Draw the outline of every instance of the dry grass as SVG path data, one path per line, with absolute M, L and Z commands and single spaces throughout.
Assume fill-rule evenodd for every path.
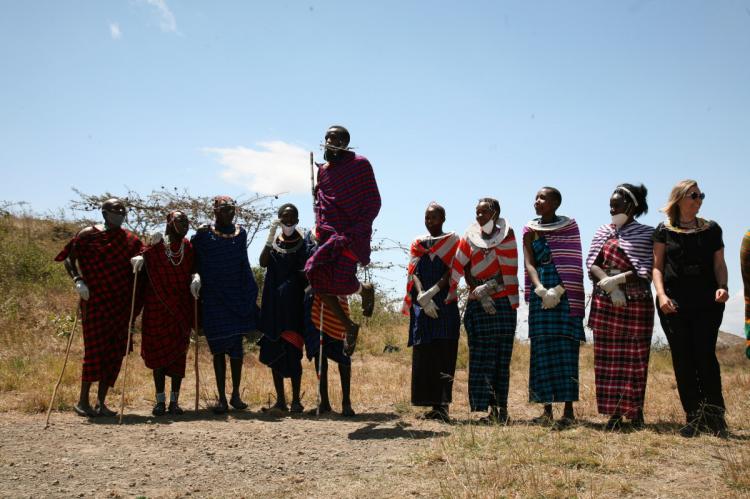
M 483 427 L 468 423 L 477 416 L 468 413 L 467 386 L 467 348 L 462 337 L 452 412 L 460 424 L 445 428 L 450 435 L 429 439 L 411 459 L 414 480 L 430 480 L 442 497 L 562 497 L 623 495 L 628 496 L 750 496 L 750 453 L 746 440 L 750 439 L 750 365 L 740 348 L 719 351 L 731 437 L 728 441 L 712 437 L 683 440 L 676 433 L 683 421 L 668 350 L 652 351 L 646 403 L 647 430 L 635 432 L 610 433 L 600 429 L 604 419 L 596 411 L 592 348 L 588 345 L 581 350 L 581 401 L 575 405 L 580 424 L 564 432 L 531 425 L 529 420 L 540 413 L 541 407 L 527 403 L 529 347 L 517 342 L 513 356 L 509 407 L 514 423 L 506 427 Z M 15 277 L 11 287 L 8 268 L 0 270 L 0 411 L 45 412 L 52 387 L 60 371 L 68 332 L 71 326 L 75 296 L 59 265 L 50 271 L 36 260 L 47 279 L 42 282 Z M 406 321 L 400 316 L 379 316 L 363 329 L 353 371 L 353 403 L 359 412 L 394 412 L 411 421 L 419 410 L 409 404 L 411 351 L 406 347 Z M 243 380 L 243 399 L 254 407 L 273 403 L 273 386 L 269 369 L 259 364 L 253 348 L 248 347 Z M 131 354 L 126 405 L 131 409 L 149 410 L 154 398 L 151 374 L 136 354 Z M 54 409 L 69 410 L 78 394 L 82 345 L 79 329 Z M 215 398 L 214 378 L 207 346 L 200 339 L 201 405 L 206 408 Z M 316 381 L 312 364 L 305 363 L 303 382 L 303 403 L 311 408 L 316 402 Z M 192 347 L 181 399 L 184 408 L 192 408 L 194 393 Z M 331 371 L 331 400 L 336 408 L 340 399 L 335 366 Z M 118 406 L 123 377 L 110 395 L 111 405 Z M 37 246 L 47 255 L 62 244 L 58 240 Z M 382 353 L 386 345 L 395 346 L 398 351 Z

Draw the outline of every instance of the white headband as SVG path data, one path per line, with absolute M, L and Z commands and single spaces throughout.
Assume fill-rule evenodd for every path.
M 640 206 L 636 198 L 632 192 L 625 187 L 623 186 L 618 186 L 615 190 L 620 190 L 625 192 L 631 199 L 636 207 Z

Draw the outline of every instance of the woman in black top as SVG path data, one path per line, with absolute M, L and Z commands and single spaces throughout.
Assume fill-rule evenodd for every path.
M 728 434 L 724 416 L 725 407 L 721 387 L 720 368 L 714 351 L 726 301 L 729 297 L 727 285 L 727 268 L 725 262 L 721 228 L 717 223 L 696 216 L 705 197 L 694 180 L 685 180 L 676 184 L 664 209 L 668 220 L 658 225 L 654 234 L 654 256 L 653 279 L 657 296 L 658 315 L 670 346 L 679 395 L 687 417 L 687 425 L 679 432 L 686 437 L 696 436 L 702 431 L 724 437 Z

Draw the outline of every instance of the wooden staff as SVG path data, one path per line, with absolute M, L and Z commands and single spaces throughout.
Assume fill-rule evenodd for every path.
M 51 413 L 55 399 L 65 371 L 74 334 L 77 327 L 80 311 L 80 300 L 76 310 L 75 317 L 73 326 L 70 332 L 66 348 L 64 362 L 58 380 L 54 387 L 51 399 L 48 408 L 44 429 L 48 428 Z
M 198 328 L 198 300 L 194 298 L 194 328 L 195 336 L 194 359 L 195 381 L 195 411 L 197 412 L 199 408 L 199 388 L 200 384 L 199 367 L 199 362 L 198 358 L 199 352 L 199 348 L 198 341 L 199 343 Z
M 323 330 L 324 314 L 324 304 L 321 298 L 320 303 L 320 310 L 319 333 L 318 372 L 317 370 L 318 382 L 318 394 L 316 416 L 320 416 L 320 409 L 322 401 L 322 379 L 321 375 L 322 371 L 323 349 L 324 334 Z
M 125 397 L 128 366 L 128 361 L 131 339 L 131 332 L 133 324 L 136 293 L 138 276 L 138 272 L 135 272 L 132 295 L 130 316 L 128 324 L 128 328 L 127 341 L 125 353 L 125 361 L 123 377 L 123 382 L 121 404 L 119 418 L 119 424 L 122 424 L 123 416 L 125 405 Z

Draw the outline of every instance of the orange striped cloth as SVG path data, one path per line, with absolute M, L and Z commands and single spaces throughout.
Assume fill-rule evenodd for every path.
M 480 240 L 480 229 L 477 223 L 472 224 L 463 238 L 460 239 L 458 249 L 453 260 L 450 282 L 451 290 L 455 290 L 464 274 L 466 265 L 471 263 L 470 271 L 472 276 L 480 281 L 485 281 L 495 277 L 500 289 L 492 295 L 493 299 L 507 296 L 513 309 L 519 307 L 519 288 L 517 275 L 518 259 L 516 240 L 513 232 L 504 219 L 500 217 L 497 234 L 487 242 L 481 242 L 490 247 L 479 247 L 475 241 Z
M 328 307 L 323 307 L 323 325 L 322 329 L 324 333 L 333 338 L 342 341 L 345 337 L 346 330 L 344 326 L 334 314 L 332 310 Z M 315 295 L 313 302 L 311 316 L 312 322 L 315 328 L 319 331 L 321 330 L 320 321 L 321 300 L 319 295 Z M 339 296 L 338 300 L 348 318 L 350 316 L 347 296 Z

